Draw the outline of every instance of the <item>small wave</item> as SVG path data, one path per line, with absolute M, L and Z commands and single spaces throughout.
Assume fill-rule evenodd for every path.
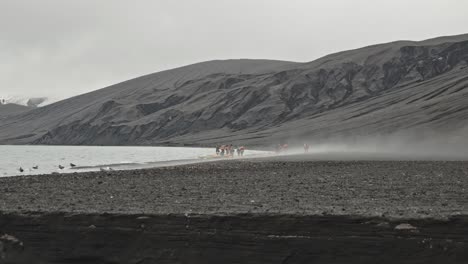
M 77 166 L 71 169 L 77 170 L 92 169 L 97 169 L 103 167 L 111 167 L 126 166 L 130 166 L 134 165 L 135 166 L 143 164 L 141 163 L 132 163 L 128 162 L 130 163 L 120 163 L 102 164 L 97 165 L 81 166 Z
M 169 166 L 174 165 L 192 163 L 199 162 L 202 160 L 198 159 L 179 159 L 179 160 L 157 161 L 137 163 L 138 162 L 118 163 L 102 164 L 86 166 L 77 166 L 70 169 L 77 170 L 90 170 L 104 168 L 109 168 L 118 169 L 127 168 L 131 169 L 140 168 L 147 168 L 165 166 Z

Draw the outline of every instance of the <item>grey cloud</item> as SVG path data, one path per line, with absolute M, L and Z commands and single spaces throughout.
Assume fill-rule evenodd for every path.
M 82 0 L 78 1 L 50 0 L 2 0 L 0 4 L 0 94 L 66 97 L 89 91 L 144 74 L 206 60 L 236 58 L 262 58 L 297 61 L 309 61 L 332 52 L 400 39 L 418 40 L 443 35 L 466 33 L 468 2 L 460 0 L 437 1 L 433 0 L 393 1 L 359 0 L 310 1 L 300 0 L 279 1 L 253 0 L 231 1 L 224 0 L 184 1 L 156 1 Z

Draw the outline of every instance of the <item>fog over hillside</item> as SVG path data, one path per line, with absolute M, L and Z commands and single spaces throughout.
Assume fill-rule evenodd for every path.
M 449 140 L 455 140 L 468 124 L 468 35 L 458 35 L 417 42 L 409 41 L 398 41 L 332 54 L 308 63 L 246 59 L 209 61 L 147 75 L 107 87 L 103 89 L 64 100 L 8 118 L 0 120 L 0 144 L 37 144 L 142 145 L 171 144 L 211 145 L 227 142 L 247 144 L 253 146 L 269 146 L 280 142 L 299 143 L 305 140 L 314 141 L 345 139 L 349 141 L 367 137 L 399 134 L 409 138 L 421 139 L 425 137 L 446 140 L 446 135 L 455 135 Z

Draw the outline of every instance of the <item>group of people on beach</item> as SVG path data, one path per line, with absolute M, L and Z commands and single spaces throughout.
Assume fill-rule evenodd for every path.
M 231 157 L 235 156 L 236 153 L 238 157 L 244 155 L 245 147 L 243 146 L 233 146 L 232 144 L 228 144 L 226 145 L 217 145 L 216 148 L 216 154 L 217 156 L 226 157 Z M 275 152 L 279 154 L 280 153 L 287 153 L 288 151 L 289 145 L 286 143 L 278 143 L 280 144 L 275 145 Z M 303 147 L 304 149 L 304 153 L 308 153 L 309 151 L 310 146 L 308 143 L 304 143 Z
M 234 146 L 231 144 L 229 145 L 224 145 L 216 146 L 216 155 L 224 157 L 224 156 L 229 157 L 233 157 L 237 152 L 237 156 L 242 156 L 244 155 L 245 147 L 243 146 Z

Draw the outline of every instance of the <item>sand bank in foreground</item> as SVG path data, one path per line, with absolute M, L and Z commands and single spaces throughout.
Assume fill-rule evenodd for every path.
M 6 258 L 15 263 L 25 263 L 33 257 L 36 261 L 67 263 L 112 263 L 207 263 L 211 261 L 227 263 L 302 263 L 316 260 L 322 263 L 373 263 L 377 260 L 389 263 L 439 263 L 444 260 L 453 263 L 465 263 L 468 259 L 468 195 L 468 162 L 406 161 L 315 161 L 300 156 L 293 158 L 272 158 L 226 161 L 142 170 L 0 178 L 0 231 L 19 239 L 24 245 L 3 239 Z

